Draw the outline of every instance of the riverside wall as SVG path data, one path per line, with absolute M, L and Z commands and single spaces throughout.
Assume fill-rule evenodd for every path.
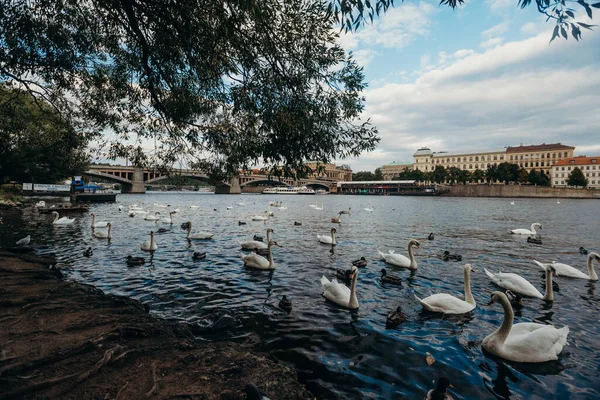
M 556 188 L 539 186 L 519 185 L 455 185 L 447 188 L 448 191 L 443 194 L 444 196 L 461 197 L 494 197 L 517 198 L 559 198 L 588 199 L 599 198 L 600 192 L 589 190 L 565 188 Z

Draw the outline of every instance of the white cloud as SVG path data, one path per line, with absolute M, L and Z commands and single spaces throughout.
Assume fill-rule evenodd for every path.
M 420 59 L 420 64 L 422 68 L 424 68 L 428 67 L 431 63 L 431 57 L 429 53 L 425 53 L 427 54 L 422 55 Z
M 480 44 L 480 46 L 486 49 L 492 48 L 501 44 L 504 40 L 503 38 L 498 37 L 496 38 L 492 38 L 485 41 Z
M 474 50 L 470 49 L 462 49 L 453 53 L 453 57 L 457 59 L 460 59 L 471 55 L 474 54 Z
M 354 58 L 357 62 L 359 65 L 367 67 L 366 66 L 379 54 L 377 51 L 370 49 L 360 49 L 362 50 L 357 50 L 353 52 Z
M 512 8 L 517 8 L 517 0 L 486 0 L 486 3 L 489 7 L 492 13 L 497 14 L 504 14 L 508 12 Z
M 501 35 L 508 31 L 509 24 L 508 21 L 505 21 L 492 27 L 482 32 L 482 36 L 487 38 L 496 37 Z
M 446 52 L 442 51 L 438 53 L 438 64 L 442 65 L 446 63 L 449 57 L 449 56 Z
M 532 22 L 528 22 L 523 25 L 520 30 L 522 34 L 536 34 L 540 30 L 538 25 L 537 24 Z
M 379 130 L 381 139 L 378 152 L 367 154 L 355 160 L 347 160 L 355 170 L 373 169 L 393 160 L 410 160 L 415 150 L 421 146 L 429 146 L 433 151 L 496 148 L 523 143 L 561 142 L 577 146 L 578 153 L 593 155 L 600 153 L 597 136 L 600 119 L 597 107 L 600 102 L 600 60 L 596 54 L 600 44 L 600 35 L 591 33 L 581 41 L 556 41 L 549 45 L 550 32 L 545 31 L 538 35 L 525 40 L 503 44 L 478 54 L 468 50 L 459 50 L 453 59 L 448 59 L 449 65 L 435 67 L 419 76 L 411 83 L 394 83 L 367 90 L 365 115 L 370 117 Z M 426 53 L 422 58 L 423 65 L 430 66 L 431 57 Z M 578 59 L 576 65 L 565 60 Z

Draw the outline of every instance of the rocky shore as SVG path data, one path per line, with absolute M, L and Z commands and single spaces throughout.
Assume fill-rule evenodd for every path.
M 63 280 L 60 271 L 54 268 L 52 259 L 0 252 L 0 400 L 21 398 L 34 399 L 50 398 L 87 399 L 247 399 L 244 388 L 247 384 L 254 384 L 271 399 L 313 399 L 310 393 L 297 381 L 295 371 L 262 354 L 256 352 L 249 346 L 232 343 L 199 343 L 187 325 L 159 319 L 151 316 L 141 303 L 128 298 L 108 295 L 93 287 Z

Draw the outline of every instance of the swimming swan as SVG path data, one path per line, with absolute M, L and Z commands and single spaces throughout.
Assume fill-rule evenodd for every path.
M 536 235 L 537 233 L 535 229 L 536 225 L 537 226 L 541 229 L 542 229 L 542 225 L 539 223 L 532 223 L 532 224 L 529 230 L 527 229 L 517 229 L 511 230 L 512 235 L 513 234 L 530 235 Z
M 107 223 L 107 226 L 108 230 L 106 231 L 94 231 L 93 234 L 94 237 L 100 239 L 111 239 L 111 229 L 112 225 L 111 223 Z
M 331 234 L 330 236 L 324 235 L 317 235 L 318 240 L 320 243 L 332 245 L 332 246 L 337 244 L 335 237 L 335 233 L 338 231 L 334 228 L 331 228 Z
M 359 303 L 356 294 L 356 287 L 358 272 L 358 268 L 354 266 L 351 269 L 352 273 L 351 274 L 351 289 L 340 283 L 334 278 L 331 282 L 323 275 L 321 279 L 321 283 L 323 290 L 323 295 L 326 299 L 343 307 L 350 309 L 359 309 Z
M 546 266 L 551 266 L 555 269 L 558 276 L 564 276 L 573 278 L 588 279 L 586 280 L 598 281 L 598 276 L 594 268 L 592 263 L 595 258 L 600 264 L 600 255 L 594 252 L 590 252 L 587 258 L 588 275 L 575 268 L 569 265 L 561 263 L 553 262 L 549 264 L 545 264 L 534 260 L 535 263 L 543 269 L 546 270 Z
M 399 254 L 395 254 L 393 250 L 390 250 L 389 253 L 384 253 L 378 250 L 377 250 L 379 254 L 386 263 L 397 266 L 412 269 L 417 269 L 418 265 L 413 253 L 412 247 L 415 246 L 420 249 L 420 244 L 416 239 L 411 239 L 408 244 L 408 250 L 409 258 L 403 255 Z
M 476 304 L 471 292 L 470 283 L 470 273 L 472 270 L 471 264 L 467 264 L 463 267 L 464 273 L 464 279 L 465 301 L 449 294 L 444 293 L 440 293 L 432 295 L 423 299 L 420 299 L 415 295 L 417 299 L 426 310 L 433 312 L 437 312 L 447 314 L 462 314 L 467 313 L 475 309 Z
M 268 249 L 268 245 L 266 244 L 270 242 L 270 234 L 274 231 L 271 228 L 267 229 L 267 243 L 262 242 L 262 241 L 257 240 L 253 240 L 244 242 L 238 242 L 240 245 L 242 249 L 252 250 L 253 249 Z
M 495 355 L 511 361 L 532 363 L 545 362 L 557 359 L 567 341 L 569 330 L 568 325 L 558 329 L 550 325 L 535 323 L 523 323 L 513 324 L 514 313 L 506 295 L 501 292 L 496 291 L 492 293 L 490 304 L 498 301 L 504 309 L 504 317 L 501 326 L 495 331 L 483 339 L 482 348 Z
M 256 253 L 252 253 L 247 255 L 242 255 L 242 259 L 245 267 L 267 270 L 274 270 L 276 267 L 273 261 L 272 252 L 272 247 L 275 246 L 282 247 L 275 241 L 271 240 L 268 244 L 268 259 L 265 258 Z
M 495 284 L 514 293 L 518 293 L 527 296 L 534 297 L 548 301 L 553 301 L 554 299 L 553 293 L 552 276 L 555 275 L 555 269 L 549 265 L 546 269 L 546 290 L 543 296 L 529 281 L 517 274 L 513 273 L 501 273 L 493 274 L 484 268 L 485 273 L 491 280 Z
M 54 219 L 52 223 L 54 225 L 69 225 L 73 223 L 74 223 L 75 219 L 74 218 L 72 219 L 65 217 L 59 218 L 59 216 L 58 212 L 54 211 L 53 210 L 52 215 L 54 215 Z
M 152 230 L 150 233 L 150 240 L 148 241 L 143 242 L 141 245 L 141 250 L 146 251 L 153 251 L 157 250 L 158 247 L 154 240 L 154 233 Z
M 107 227 L 108 223 L 109 222 L 104 221 L 96 222 L 95 219 L 95 215 L 94 213 L 90 213 L 91 219 L 92 217 L 91 226 L 93 228 L 100 228 Z
M 187 234 L 186 238 L 188 239 L 203 240 L 211 239 L 214 235 L 214 234 L 207 232 L 198 232 L 193 234 L 191 233 L 192 225 L 191 220 L 188 224 L 187 230 Z

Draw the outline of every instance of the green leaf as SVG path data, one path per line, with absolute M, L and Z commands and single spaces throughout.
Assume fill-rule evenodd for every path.
M 551 42 L 558 36 L 559 32 L 559 27 L 557 24 L 554 29 L 552 37 L 550 41 Z
M 595 3 L 591 5 L 591 7 L 598 8 L 600 8 L 600 2 L 596 3 Z
M 560 28 L 561 34 L 565 39 L 568 39 L 567 33 L 564 27 L 561 26 Z

